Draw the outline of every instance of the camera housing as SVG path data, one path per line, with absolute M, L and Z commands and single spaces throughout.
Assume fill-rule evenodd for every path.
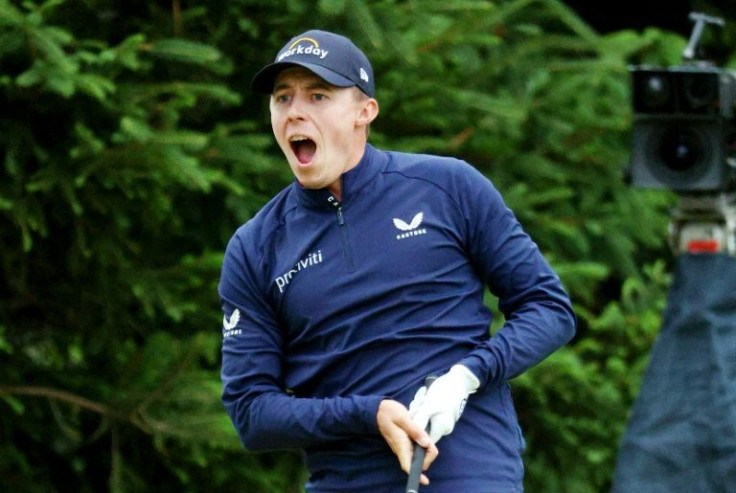
M 734 105 L 736 101 L 736 75 L 732 72 L 708 66 L 686 65 L 665 68 L 642 66 L 630 67 L 634 117 L 632 155 L 630 170 L 632 185 L 645 188 L 665 188 L 680 192 L 711 192 L 731 190 L 734 186 L 732 162 L 736 145 L 734 118 Z

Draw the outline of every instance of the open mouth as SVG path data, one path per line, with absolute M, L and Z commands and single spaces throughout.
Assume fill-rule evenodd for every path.
M 316 143 L 312 140 L 303 136 L 295 136 L 290 139 L 291 148 L 300 164 L 307 164 L 311 162 L 316 152 Z

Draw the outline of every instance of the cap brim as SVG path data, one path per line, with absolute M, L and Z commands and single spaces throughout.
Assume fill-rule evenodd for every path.
M 264 67 L 252 78 L 250 86 L 256 92 L 270 95 L 273 91 L 274 83 L 279 73 L 288 67 L 299 66 L 306 68 L 330 84 L 339 87 L 345 87 L 356 86 L 355 82 L 331 70 L 319 65 L 302 62 L 275 62 Z

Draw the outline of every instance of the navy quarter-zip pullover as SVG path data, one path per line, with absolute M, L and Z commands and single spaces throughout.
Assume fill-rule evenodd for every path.
M 431 481 L 422 493 L 518 492 L 522 490 L 524 444 L 507 381 L 543 359 L 573 337 L 576 318 L 560 281 L 489 180 L 466 162 L 451 158 L 380 151 L 367 144 L 361 163 L 343 175 L 341 201 L 325 190 L 307 190 L 295 182 L 276 196 L 234 234 L 226 251 L 219 288 L 224 314 L 222 361 L 223 402 L 248 450 L 303 449 L 310 475 L 307 492 L 402 492 L 406 481 L 397 459 L 377 430 L 376 416 L 380 400 L 391 397 L 407 406 L 427 375 L 444 373 L 456 362 L 467 366 L 482 382 L 477 392 L 471 395 L 454 431 L 439 443 L 440 454 L 427 473 Z M 491 338 L 492 313 L 483 303 L 485 286 L 499 299 L 499 310 L 506 316 L 504 326 Z

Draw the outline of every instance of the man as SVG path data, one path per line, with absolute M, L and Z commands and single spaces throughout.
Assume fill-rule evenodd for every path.
M 252 89 L 269 95 L 272 131 L 296 178 L 235 233 L 226 250 L 219 290 L 224 312 L 222 380 L 224 403 L 246 447 L 251 450 L 303 449 L 309 474 L 307 492 L 361 492 L 384 493 L 404 491 L 414 441 L 427 450 L 422 478 L 423 493 L 508 493 L 522 491 L 524 445 L 507 382 L 547 356 L 573 337 L 575 321 L 569 301 L 558 279 L 488 179 L 465 162 L 448 158 L 381 151 L 367 144 L 368 128 L 378 114 L 372 67 L 363 53 L 346 37 L 314 29 L 293 38 L 252 80 Z M 490 338 L 491 312 L 482 305 L 486 284 L 497 297 L 507 322 Z M 427 390 L 422 384 L 428 375 L 439 377 Z

